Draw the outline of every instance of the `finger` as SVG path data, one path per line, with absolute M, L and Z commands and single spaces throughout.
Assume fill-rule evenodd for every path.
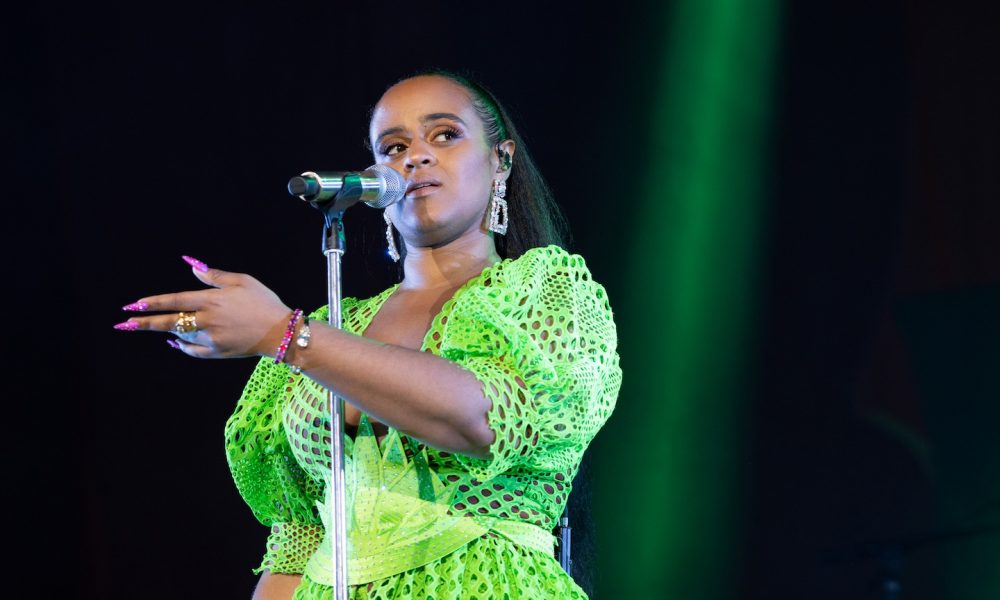
M 137 310 L 141 312 L 170 311 L 194 311 L 204 308 L 208 303 L 208 299 L 215 290 L 197 290 L 191 291 L 163 294 L 144 298 L 123 308 L 127 310 Z
M 147 331 L 174 332 L 179 316 L 175 313 L 170 314 L 136 317 L 132 317 L 126 321 L 115 325 L 115 329 L 127 331 Z
M 180 340 L 175 341 L 179 350 L 190 356 L 197 358 L 213 358 L 211 348 L 197 344 Z
M 181 258 L 191 266 L 194 274 L 198 279 L 207 285 L 217 288 L 239 285 L 241 284 L 245 275 L 238 273 L 234 273 L 208 267 L 204 262 L 189 256 L 184 256 Z
M 191 332 L 180 333 L 173 329 L 169 331 L 182 341 L 199 345 L 211 346 L 214 345 L 212 337 L 208 332 L 203 329 L 199 329 Z

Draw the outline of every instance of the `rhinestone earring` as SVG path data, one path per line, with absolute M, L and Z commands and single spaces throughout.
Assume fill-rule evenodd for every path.
M 393 232 L 393 225 L 387 210 L 383 210 L 383 216 L 387 226 L 386 231 L 386 238 L 388 249 L 388 254 L 394 262 L 398 262 L 400 259 L 400 254 L 396 244 Z
M 493 184 L 492 193 L 489 209 L 490 214 L 488 224 L 488 229 L 498 234 L 503 235 L 506 233 L 508 225 L 508 214 L 507 203 L 505 199 L 506 191 L 506 183 L 502 180 L 494 180 Z

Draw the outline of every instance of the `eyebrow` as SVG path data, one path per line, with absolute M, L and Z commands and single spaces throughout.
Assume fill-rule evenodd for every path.
M 422 124 L 426 124 L 430 122 L 442 119 L 446 119 L 455 121 L 465 126 L 466 124 L 462 118 L 453 113 L 441 112 L 437 113 L 431 113 L 423 116 L 419 119 Z M 404 128 L 400 126 L 395 126 L 384 130 L 375 138 L 376 144 L 383 138 L 387 136 L 403 132 Z

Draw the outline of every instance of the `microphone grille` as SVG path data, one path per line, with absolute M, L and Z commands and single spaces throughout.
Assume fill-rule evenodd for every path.
M 375 164 L 368 168 L 365 172 L 376 174 L 384 184 L 383 190 L 376 199 L 366 203 L 373 208 L 384 208 L 399 201 L 404 197 L 406 189 L 406 180 L 395 169 L 381 164 Z

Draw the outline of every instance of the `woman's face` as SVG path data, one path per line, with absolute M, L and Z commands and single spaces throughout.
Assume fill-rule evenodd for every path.
M 483 224 L 493 179 L 506 177 L 509 171 L 498 171 L 499 159 L 486 138 L 483 124 L 465 89 L 447 78 L 435 76 L 422 76 L 402 81 L 388 90 L 376 106 L 370 126 L 370 137 L 377 163 L 389 165 L 402 174 L 408 183 L 405 198 L 387 209 L 395 226 L 410 247 L 438 247 L 466 235 L 486 235 Z

